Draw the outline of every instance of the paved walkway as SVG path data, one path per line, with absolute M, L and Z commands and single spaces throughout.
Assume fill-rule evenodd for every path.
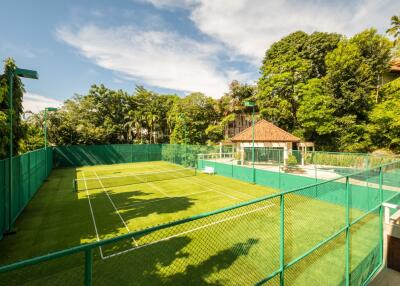
M 400 284 L 400 272 L 387 268 L 383 268 L 380 272 L 368 285 L 369 286 L 399 286 Z

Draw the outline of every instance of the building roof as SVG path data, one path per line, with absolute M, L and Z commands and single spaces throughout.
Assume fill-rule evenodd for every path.
M 390 67 L 390 72 L 397 73 L 399 73 L 400 71 L 400 59 L 396 59 L 392 61 L 391 60 Z
M 254 141 L 257 142 L 300 142 L 301 139 L 293 135 L 278 127 L 272 123 L 263 119 L 259 121 L 254 125 Z M 252 127 L 248 127 L 248 128 L 239 133 L 230 139 L 233 142 L 252 142 Z

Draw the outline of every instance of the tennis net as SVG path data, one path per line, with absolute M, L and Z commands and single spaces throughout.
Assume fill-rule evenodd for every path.
M 106 176 L 101 177 L 97 176 L 88 178 L 74 179 L 73 184 L 73 190 L 76 192 L 84 190 L 97 189 L 124 186 L 128 185 L 168 180 L 177 179 L 196 175 L 196 168 L 181 168 L 183 169 L 173 170 L 152 172 L 134 173 L 125 173 L 124 175 Z

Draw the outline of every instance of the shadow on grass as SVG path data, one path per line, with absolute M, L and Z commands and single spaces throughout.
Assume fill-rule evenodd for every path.
M 165 198 L 156 197 L 148 198 L 152 193 L 135 190 L 134 191 L 124 192 L 100 191 L 90 194 L 90 206 L 87 202 L 87 217 L 94 217 L 92 224 L 93 233 L 97 230 L 100 239 L 115 237 L 123 234 L 159 224 L 160 222 L 159 218 L 150 216 L 154 214 L 171 214 L 173 215 L 181 211 L 189 209 L 194 203 L 194 199 L 186 197 L 163 197 Z M 136 240 L 133 238 L 123 242 L 119 242 L 109 245 L 103 246 L 102 251 L 105 256 L 130 249 L 136 246 Z M 88 201 L 86 196 L 82 196 L 79 200 L 83 201 Z M 139 218 L 142 218 L 138 224 L 135 220 Z M 96 229 L 93 227 L 95 222 Z
M 161 241 L 155 244 L 104 260 L 96 260 L 94 270 L 94 281 L 100 284 L 118 285 L 126 285 L 130 283 L 137 285 L 208 285 L 218 286 L 229 284 L 235 284 L 234 280 L 246 278 L 246 273 L 242 272 L 245 266 L 241 267 L 237 265 L 233 265 L 237 259 L 248 255 L 251 248 L 258 243 L 258 240 L 250 238 L 243 242 L 233 244 L 229 247 L 221 247 L 222 242 L 212 238 L 208 241 L 197 241 L 197 238 L 183 237 L 176 237 L 165 241 Z
M 21 260 L 37 256 L 78 245 L 82 243 L 82 238 L 85 238 L 94 240 L 94 233 L 87 201 L 78 199 L 76 194 L 72 193 L 72 182 L 75 177 L 75 169 L 55 169 L 47 180 L 41 187 L 16 222 L 17 231 L 15 235 L 11 235 L 6 237 L 0 241 L 0 253 L 5 254 L 0 256 L 0 265 L 8 264 Z
M 249 239 L 224 247 L 214 247 L 221 242 L 210 239 L 209 244 L 196 242 L 191 238 L 185 236 L 175 238 L 102 261 L 96 254 L 93 269 L 93 285 L 138 285 L 142 286 L 175 285 L 197 285 L 202 286 L 209 285 L 213 286 L 232 285 L 250 285 L 252 274 L 243 270 L 252 270 L 240 263 L 237 260 L 248 255 L 252 247 L 258 243 L 258 239 Z M 84 260 L 82 254 L 67 256 L 7 273 L 1 275 L 0 285 L 21 285 L 25 283 L 32 285 L 83 285 L 84 271 Z

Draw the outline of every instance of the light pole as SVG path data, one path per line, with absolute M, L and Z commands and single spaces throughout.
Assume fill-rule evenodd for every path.
M 13 179 L 13 119 L 13 90 L 14 78 L 15 76 L 29 78 L 34 79 L 38 79 L 38 74 L 35 70 L 31 70 L 16 68 L 11 68 L 11 67 L 6 70 L 7 74 L 8 82 L 8 93 L 9 125 L 9 189 L 8 200 L 9 204 L 8 209 L 8 230 L 5 234 L 11 234 L 16 233 L 13 226 L 12 211 L 12 201 Z
M 245 106 L 248 107 L 252 107 L 252 160 L 253 178 L 253 183 L 255 183 L 255 173 L 254 162 L 255 158 L 254 142 L 255 138 L 254 137 L 254 124 L 255 126 L 254 120 L 254 116 L 256 103 L 253 101 L 245 101 Z
M 47 112 L 56 111 L 57 111 L 57 108 L 47 107 L 44 111 L 44 136 L 45 154 L 45 164 L 46 176 L 47 176 L 49 172 L 48 171 L 48 167 L 47 145 Z

